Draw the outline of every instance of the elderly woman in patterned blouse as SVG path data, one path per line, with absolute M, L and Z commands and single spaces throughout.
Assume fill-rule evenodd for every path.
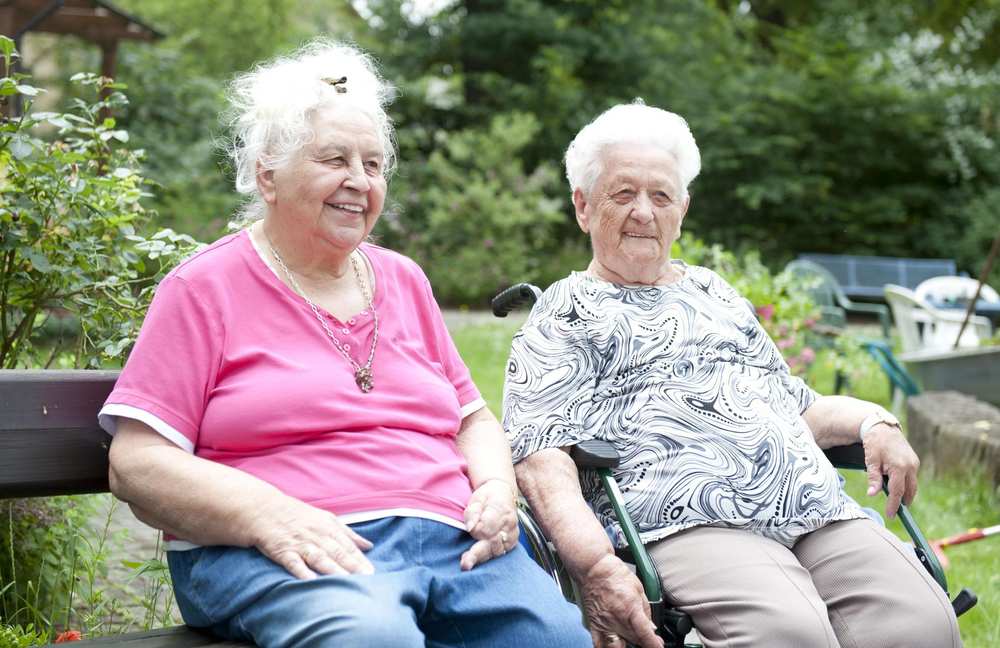
M 918 460 L 891 414 L 871 403 L 844 396 L 820 396 L 793 375 L 756 319 L 752 306 L 714 272 L 669 257 L 691 202 L 687 187 L 701 169 L 699 151 L 685 121 L 677 115 L 639 103 L 611 108 L 580 131 L 566 152 L 566 167 L 579 227 L 590 235 L 594 256 L 588 268 L 555 283 L 544 293 L 515 339 L 505 381 L 504 420 L 520 487 L 583 592 L 595 647 L 622 646 L 626 639 L 647 648 L 659 645 L 639 581 L 613 551 L 612 540 L 620 535 L 597 481 L 585 475 L 582 485 L 567 449 L 593 437 L 611 442 L 623 457 L 615 477 L 661 576 L 668 601 L 691 615 L 706 646 L 894 646 L 942 648 L 961 645 L 956 620 L 946 597 L 909 550 L 847 496 L 821 448 L 863 441 L 872 496 L 886 474 L 889 479 L 888 516 L 916 494 Z

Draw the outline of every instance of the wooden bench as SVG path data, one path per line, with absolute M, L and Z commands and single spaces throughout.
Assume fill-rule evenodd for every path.
M 956 261 L 948 259 L 925 259 L 871 256 L 808 253 L 798 255 L 799 259 L 806 260 L 822 266 L 832 274 L 848 297 L 869 300 L 884 301 L 883 288 L 885 284 L 894 284 L 913 289 L 924 280 L 936 276 L 957 275 Z
M 111 391 L 118 372 L 100 371 L 76 371 L 0 370 L 0 499 L 108 492 L 108 455 L 111 439 L 97 424 L 97 412 Z M 82 644 L 98 646 L 142 646 L 148 648 L 172 648 L 214 646 L 249 646 L 238 642 L 221 641 L 203 632 L 183 626 L 88 640 Z

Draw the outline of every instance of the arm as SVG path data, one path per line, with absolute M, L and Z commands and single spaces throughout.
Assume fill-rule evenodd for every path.
M 464 418 L 456 439 L 458 448 L 466 459 L 473 493 L 465 511 L 466 528 L 477 541 L 461 558 L 460 565 L 463 570 L 468 570 L 481 563 L 504 554 L 518 543 L 515 476 L 511 463 L 510 450 L 499 423 L 488 407 L 483 407 Z
M 886 513 L 890 518 L 894 516 L 901 501 L 910 504 L 915 496 L 917 489 L 917 471 L 919 467 L 919 460 L 898 427 L 883 423 L 877 424 L 867 431 L 863 440 L 859 436 L 859 429 L 865 418 L 882 408 L 876 404 L 846 396 L 819 396 L 802 414 L 820 448 L 863 442 L 869 485 L 867 494 L 873 497 L 881 488 L 884 474 L 889 476 L 889 492 L 886 504 Z
M 576 466 L 565 450 L 557 448 L 548 448 L 530 455 L 516 466 L 518 483 L 543 531 L 555 547 L 563 564 L 582 589 L 584 607 L 595 646 L 601 647 L 621 645 L 609 636 L 617 635 L 647 648 L 658 648 L 663 645 L 650 618 L 650 608 L 641 584 L 630 568 L 615 556 L 610 540 L 582 496 Z
M 371 544 L 344 525 L 332 514 L 285 495 L 275 487 L 245 472 L 191 455 L 173 444 L 145 424 L 133 419 L 121 418 L 110 451 L 109 478 L 112 494 L 128 503 L 140 521 L 197 544 L 254 547 L 299 578 L 311 579 L 317 574 L 373 573 L 373 567 L 360 551 L 370 549 Z

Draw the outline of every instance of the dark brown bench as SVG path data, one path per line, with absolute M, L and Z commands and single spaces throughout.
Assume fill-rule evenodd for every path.
M 117 371 L 78 371 L 0 370 L 0 499 L 108 492 L 108 454 L 111 438 L 97 425 L 97 412 L 110 392 L 117 377 Z M 147 648 L 250 646 L 239 642 L 221 641 L 203 632 L 183 626 L 99 638 L 74 645 L 115 646 L 142 646 Z

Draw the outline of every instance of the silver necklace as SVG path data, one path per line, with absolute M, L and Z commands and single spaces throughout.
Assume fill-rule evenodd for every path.
M 349 256 L 354 275 L 374 319 L 374 330 L 372 343 L 366 364 L 362 366 L 356 362 L 341 342 L 336 337 L 320 313 L 317 307 L 309 298 L 299 285 L 270 240 L 265 234 L 272 254 L 288 278 L 296 292 L 304 299 L 311 309 L 320 325 L 334 345 L 354 369 L 356 384 L 363 393 L 369 393 L 373 388 L 373 364 L 376 347 L 379 335 L 379 324 L 377 312 L 374 307 L 372 297 L 367 288 L 367 284 L 362 278 L 354 253 Z

